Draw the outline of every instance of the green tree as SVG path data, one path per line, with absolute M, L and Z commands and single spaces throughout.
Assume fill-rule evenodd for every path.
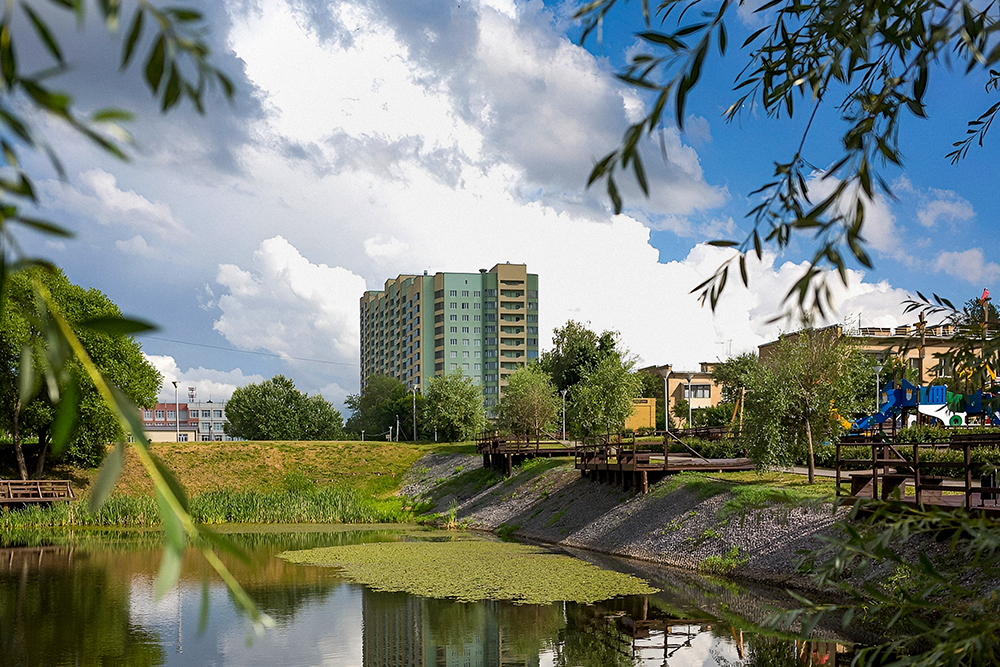
M 659 374 L 655 374 L 651 372 L 637 372 L 641 384 L 639 396 L 645 398 L 654 398 L 656 401 L 656 428 L 659 430 L 666 430 L 664 416 L 665 408 L 663 378 Z
M 360 434 L 362 430 L 372 436 L 388 432 L 390 426 L 394 426 L 399 412 L 398 403 L 407 396 L 405 385 L 396 378 L 386 375 L 371 375 L 364 388 L 357 394 L 349 394 L 345 400 L 346 405 L 352 412 L 346 423 L 346 430 L 352 433 Z
M 229 421 L 225 429 L 228 435 L 248 440 L 282 441 L 303 440 L 332 440 L 342 437 L 342 415 L 319 395 L 309 396 L 298 390 L 292 380 L 281 375 L 277 375 L 268 380 L 236 389 L 226 407 L 226 414 Z
M 632 372 L 634 361 L 617 353 L 604 355 L 594 369 L 585 371 L 582 378 L 571 390 L 573 413 L 576 423 L 585 435 L 616 432 L 620 431 L 633 410 L 633 399 L 639 396 L 641 384 L 638 374 Z
M 585 325 L 570 319 L 564 326 L 555 330 L 553 336 L 553 349 L 545 351 L 541 356 L 540 365 L 551 377 L 557 390 L 567 389 L 578 383 L 586 371 L 594 369 L 604 355 L 615 351 L 617 344 L 617 333 L 606 331 L 599 335 Z
M 713 380 L 721 386 L 721 401 L 725 403 L 735 403 L 741 399 L 744 389 L 757 369 L 759 361 L 756 353 L 746 352 L 714 365 L 712 369 Z
M 868 205 L 878 192 L 891 193 L 881 169 L 901 167 L 900 130 L 909 114 L 921 119 L 931 76 L 955 72 L 984 81 L 987 92 L 1000 90 L 1000 45 L 997 41 L 998 6 L 962 0 L 943 4 L 926 0 L 820 0 L 804 3 L 793 0 L 774 0 L 753 9 L 759 28 L 742 41 L 732 103 L 724 114 L 729 121 L 755 116 L 807 115 L 794 154 L 775 161 L 773 176 L 752 194 L 751 229 L 743 239 L 715 242 L 739 251 L 695 290 L 714 308 L 731 272 L 747 283 L 746 256 L 760 258 L 768 244 L 779 250 L 804 241 L 813 250 L 810 266 L 786 296 L 786 305 L 809 312 L 829 310 L 831 291 L 825 283 L 828 268 L 836 269 L 846 285 L 848 260 L 871 267 L 863 232 Z M 625 171 L 649 195 L 641 151 L 643 135 L 655 135 L 672 111 L 673 121 L 683 128 L 687 100 L 694 92 L 707 65 L 707 55 L 716 48 L 724 58 L 730 50 L 729 36 L 745 30 L 737 13 L 746 11 L 746 3 L 726 0 L 709 5 L 699 0 L 667 0 L 654 4 L 642 0 L 634 16 L 638 46 L 618 76 L 649 97 L 645 115 L 625 131 L 621 145 L 596 162 L 588 183 L 603 181 L 616 213 L 624 208 L 616 176 Z M 575 15 L 584 22 L 583 41 L 599 31 L 605 20 L 628 21 L 627 14 L 611 13 L 620 0 L 585 0 Z M 953 163 L 963 158 L 974 143 L 980 144 L 1000 110 L 999 101 L 971 121 L 946 158 Z M 825 146 L 808 137 L 821 106 L 839 115 L 844 129 L 839 145 Z M 823 165 L 830 193 L 823 197 L 809 190 L 817 166 Z
M 0 426 L 11 435 L 21 479 L 29 478 L 22 441 L 25 436 L 33 436 L 38 442 L 35 477 L 43 475 L 57 414 L 48 392 L 39 392 L 35 386 L 26 401 L 19 385 L 19 370 L 22 354 L 29 354 L 36 359 L 35 366 L 41 367 L 47 342 L 32 280 L 38 281 L 46 287 L 54 303 L 59 307 L 100 372 L 140 406 L 153 407 L 161 381 L 160 373 L 144 358 L 138 342 L 127 336 L 114 336 L 89 329 L 88 324 L 97 320 L 122 317 L 119 308 L 97 289 L 85 289 L 71 283 L 60 269 L 35 267 L 17 272 L 8 277 L 0 324 Z M 103 401 L 76 361 L 68 361 L 62 373 L 43 378 L 63 393 L 71 381 L 78 389 L 78 400 L 74 423 L 65 448 L 53 453 L 75 464 L 94 467 L 102 460 L 107 444 L 124 439 L 124 433 L 113 412 Z
M 539 364 L 533 364 L 515 371 L 510 376 L 498 409 L 498 421 L 500 426 L 509 432 L 529 438 L 538 436 L 543 429 L 552 424 L 558 415 L 560 402 L 550 376 Z
M 430 380 L 426 391 L 425 428 L 436 432 L 441 441 L 461 441 L 471 439 L 484 427 L 485 421 L 482 391 L 470 377 L 463 375 L 459 369 Z
M 860 397 L 871 384 L 866 381 L 870 374 L 871 362 L 857 345 L 834 329 L 804 331 L 783 337 L 779 343 L 759 365 L 747 388 L 744 422 L 741 437 L 755 463 L 763 467 L 790 465 L 804 449 L 808 463 L 809 482 L 813 484 L 815 474 L 814 443 L 831 441 L 840 435 L 842 428 L 838 414 L 852 414 L 858 410 Z

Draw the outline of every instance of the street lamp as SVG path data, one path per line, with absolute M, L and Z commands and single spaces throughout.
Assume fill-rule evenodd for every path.
M 562 397 L 562 440 L 565 441 L 566 439 L 566 396 L 569 389 L 564 389 L 559 391 Z
M 417 385 L 414 381 L 412 388 L 413 393 L 412 404 L 412 423 L 413 427 L 412 438 L 415 443 L 417 440 L 417 432 L 416 409 L 416 393 Z
M 875 412 L 878 412 L 880 407 L 880 373 L 884 367 L 882 364 L 877 364 L 874 368 L 876 376 Z
M 172 381 L 175 391 L 175 441 L 179 442 L 179 409 L 178 386 L 178 381 Z
M 664 396 L 663 400 L 664 414 L 664 430 L 669 433 L 669 404 L 668 379 L 672 371 L 672 366 L 668 364 L 658 368 L 656 372 L 662 376 L 664 383 Z
M 688 420 L 687 427 L 688 429 L 692 428 L 692 402 L 693 400 L 692 387 L 691 383 L 694 377 L 693 373 L 688 373 L 686 377 L 687 381 L 687 385 L 688 391 L 687 390 L 689 407 L 688 414 Z

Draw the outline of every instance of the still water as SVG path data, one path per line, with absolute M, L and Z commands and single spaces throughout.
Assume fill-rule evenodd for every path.
M 211 577 L 194 553 L 186 561 L 180 585 L 158 601 L 153 593 L 159 558 L 156 533 L 83 533 L 10 538 L 0 546 L 0 665 L 36 666 L 59 665 L 328 665 L 334 667 L 514 667 L 717 666 L 721 667 L 849 665 L 851 649 L 835 642 L 834 630 L 821 630 L 817 641 L 801 642 L 766 637 L 753 629 L 773 608 L 791 604 L 779 593 L 586 554 L 574 555 L 645 578 L 664 592 L 650 596 L 631 596 L 595 604 L 516 605 L 505 602 L 462 603 L 371 590 L 340 578 L 335 569 L 289 564 L 275 556 L 284 550 L 388 540 L 450 539 L 450 534 L 413 528 L 300 527 L 233 530 L 232 538 L 251 554 L 251 563 L 227 562 L 252 597 L 278 624 L 262 636 L 251 637 L 248 622 L 238 611 L 222 583 Z

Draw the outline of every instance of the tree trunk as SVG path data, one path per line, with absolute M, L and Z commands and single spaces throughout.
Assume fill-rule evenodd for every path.
M 815 468 L 814 453 L 813 440 L 810 421 L 807 418 L 806 423 L 806 429 L 808 448 L 808 484 L 814 484 L 815 480 Z
M 20 475 L 23 481 L 27 481 L 29 478 L 20 436 L 18 423 L 21 404 L 18 398 L 15 403 L 13 418 L 12 438 Z
M 39 444 L 40 448 L 36 468 L 35 479 L 42 479 L 46 462 L 47 454 L 49 447 L 49 441 L 47 433 L 43 431 L 39 435 Z

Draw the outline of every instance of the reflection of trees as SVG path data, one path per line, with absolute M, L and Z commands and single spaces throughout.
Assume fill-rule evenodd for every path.
M 119 664 L 124 665 L 160 665 L 166 661 L 157 635 L 136 628 L 130 623 L 128 585 L 102 565 L 93 563 L 69 549 L 57 548 L 24 548 L 20 549 L 0 549 L 0 659 L 6 664 L 41 666 L 60 664 L 89 665 Z
M 447 600 L 421 598 L 402 593 L 385 593 L 372 591 L 366 588 L 363 593 L 363 651 L 365 667 L 387 667 L 391 665 L 430 665 L 474 667 L 534 667 L 538 665 L 540 651 L 556 644 L 564 624 L 561 605 L 515 605 L 509 602 L 492 601 L 463 603 Z
M 744 667 L 834 667 L 850 665 L 854 656 L 846 652 L 838 652 L 838 645 L 832 642 L 820 641 L 797 642 L 759 636 L 750 636 L 747 642 L 747 657 Z

